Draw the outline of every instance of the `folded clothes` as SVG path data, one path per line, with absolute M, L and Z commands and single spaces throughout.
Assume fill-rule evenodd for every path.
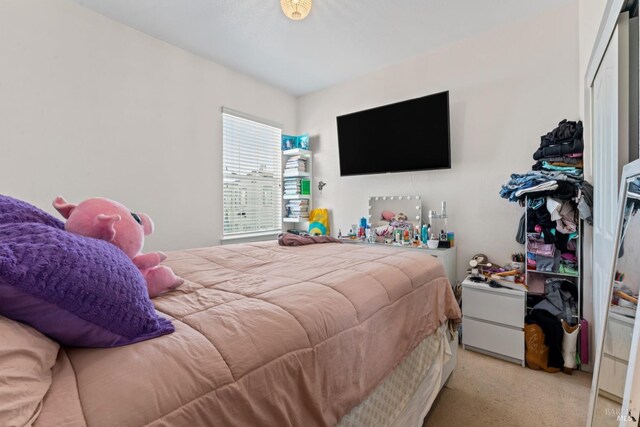
M 535 254 L 528 252 L 527 255 L 527 266 L 533 268 L 531 269 L 535 269 L 537 264 L 536 258 L 536 254 Z
M 558 161 L 552 162 L 545 160 L 545 163 L 548 163 L 553 166 L 560 167 L 568 167 L 583 168 L 583 161 L 567 163 L 569 162 L 562 162 Z
M 531 197 L 544 197 L 551 196 L 559 200 L 569 200 L 575 197 L 576 191 L 576 186 L 568 181 L 557 181 L 558 188 L 550 191 L 545 191 L 531 192 L 524 195 Z M 515 198 L 517 201 L 518 197 Z
M 574 153 L 579 155 L 581 157 L 571 157 L 571 155 L 566 155 L 554 156 L 542 158 L 538 161 L 546 161 L 550 163 L 557 162 L 562 162 L 572 164 L 577 164 L 582 162 L 582 153 Z
M 529 238 L 528 245 L 528 251 L 537 255 L 536 261 L 540 262 L 540 257 L 549 257 L 553 258 L 555 255 L 556 249 L 555 245 L 551 244 L 547 244 L 540 240 Z
M 581 121 L 569 121 L 565 119 L 560 122 L 556 128 L 541 137 L 541 147 L 545 147 L 552 146 L 566 142 L 569 142 L 577 139 L 581 139 L 583 134 L 583 125 Z
M 558 188 L 558 181 L 548 181 L 539 184 L 533 187 L 530 187 L 518 190 L 515 194 L 518 198 L 529 193 L 541 192 L 554 190 Z
M 559 200 L 568 200 L 576 197 L 576 190 L 582 183 L 582 170 L 574 168 L 568 168 L 568 171 L 550 170 L 535 170 L 522 174 L 512 174 L 510 179 L 506 184 L 502 186 L 499 192 L 499 196 L 513 202 L 523 198 L 527 195 L 530 199 L 549 196 L 550 195 Z M 542 162 L 538 162 L 541 163 L 540 168 L 542 168 Z
M 555 261 L 554 256 L 548 257 L 550 256 L 546 256 L 540 255 L 538 253 L 536 260 L 537 264 L 536 265 L 536 271 L 549 272 L 553 272 L 554 270 Z
M 552 157 L 562 155 L 567 155 L 578 152 L 582 152 L 584 148 L 582 138 L 569 141 L 550 146 L 540 147 L 533 155 L 534 160 L 539 160 L 545 157 Z
M 544 205 L 545 203 L 545 198 L 543 197 L 540 197 L 536 198 L 529 198 L 528 201 L 528 207 L 532 209 L 537 209 Z
M 516 192 L 519 190 L 535 187 L 543 183 L 550 181 L 549 177 L 539 174 L 530 173 L 524 174 L 512 174 L 510 179 L 507 184 L 503 185 L 499 193 L 501 197 L 513 201 L 517 200 Z
M 573 262 L 573 263 L 577 262 L 577 258 L 575 254 L 570 252 L 566 252 L 561 254 L 562 259 L 566 261 Z
M 536 164 L 532 166 L 533 170 L 528 173 L 535 175 L 546 178 L 551 180 L 562 181 L 567 181 L 577 186 L 583 182 L 582 175 L 576 176 L 561 171 L 547 170 L 542 167 L 542 162 L 537 162 L 541 165 Z
M 555 166 L 545 161 L 544 160 L 542 165 L 543 169 L 549 170 L 560 171 L 571 175 L 578 176 L 582 177 L 583 173 L 582 169 L 575 167 L 571 166 L 567 167 L 563 166 Z
M 564 260 L 562 262 L 561 260 L 558 270 L 558 272 L 566 274 L 576 275 L 577 277 L 578 273 L 577 263 Z

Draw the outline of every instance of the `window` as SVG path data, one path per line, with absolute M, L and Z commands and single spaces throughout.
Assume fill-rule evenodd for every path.
M 281 127 L 264 122 L 246 115 L 223 108 L 222 114 L 223 124 L 223 237 L 236 237 L 274 233 L 281 231 L 282 215 L 281 176 Z

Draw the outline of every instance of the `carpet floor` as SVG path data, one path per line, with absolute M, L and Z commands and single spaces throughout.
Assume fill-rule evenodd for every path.
M 519 365 L 468 350 L 464 351 L 460 345 L 458 351 L 458 363 L 448 384 L 441 392 L 426 418 L 423 427 L 463 426 L 467 427 L 498 426 L 541 427 L 545 426 L 556 427 L 584 426 L 586 422 L 591 382 L 591 373 L 574 371 L 573 375 L 567 375 L 561 372 L 554 374 L 523 368 Z

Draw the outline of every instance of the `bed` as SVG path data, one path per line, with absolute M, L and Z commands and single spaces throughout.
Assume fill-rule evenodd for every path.
M 415 251 L 364 245 L 318 244 L 298 247 L 281 247 L 274 241 L 169 252 L 166 263 L 186 282 L 178 289 L 153 300 L 157 310 L 174 323 L 175 333 L 132 345 L 108 349 L 62 348 L 54 367 L 51 385 L 34 425 L 142 426 L 246 425 L 293 426 L 419 425 L 455 363 L 450 326 L 459 323 L 461 314 L 441 264 L 434 257 Z

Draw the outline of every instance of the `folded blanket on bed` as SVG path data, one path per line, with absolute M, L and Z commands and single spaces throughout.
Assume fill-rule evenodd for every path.
M 320 243 L 342 243 L 338 239 L 328 236 L 304 236 L 298 235 L 291 233 L 283 233 L 278 236 L 278 242 L 280 246 L 297 246 Z

